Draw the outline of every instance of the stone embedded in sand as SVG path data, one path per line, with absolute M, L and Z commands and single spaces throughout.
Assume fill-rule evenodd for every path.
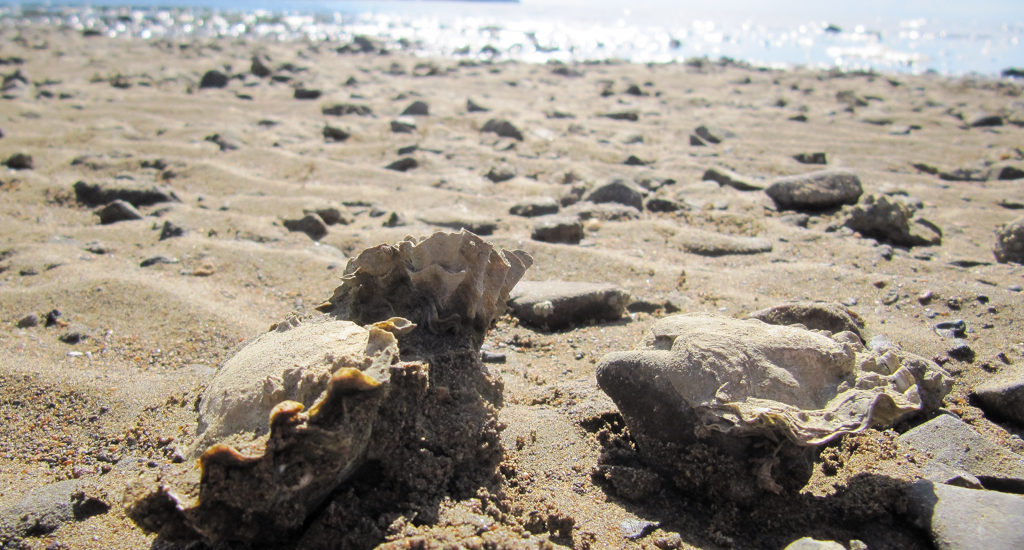
M 34 164 L 32 156 L 27 154 L 18 152 L 13 154 L 5 160 L 3 164 L 9 168 L 15 170 L 29 170 L 33 169 Z
M 145 218 L 142 214 L 128 202 L 121 200 L 114 200 L 105 206 L 97 210 L 96 213 L 100 219 L 100 223 L 106 225 L 124 221 L 139 220 Z
M 704 479 L 698 470 L 674 479 L 687 490 L 723 490 L 732 498 L 751 498 L 754 487 L 777 492 L 801 487 L 808 478 L 815 448 L 843 435 L 875 427 L 885 427 L 909 416 L 936 409 L 951 385 L 940 366 L 911 354 L 888 349 L 883 354 L 864 348 L 853 334 L 831 336 L 797 327 L 770 325 L 758 320 L 738 320 L 704 313 L 669 316 L 656 322 L 635 351 L 609 353 L 600 361 L 597 371 L 598 384 L 617 404 L 641 453 L 648 461 L 669 469 L 687 466 L 686 453 L 711 453 L 698 461 L 716 457 L 736 465 L 733 479 Z
M 844 305 L 832 302 L 797 302 L 775 306 L 750 313 L 749 318 L 756 319 L 775 325 L 800 325 L 811 330 L 823 330 L 835 334 L 843 332 L 851 332 L 863 341 L 862 331 L 865 325 L 862 318 Z
M 927 531 L 937 550 L 963 550 L 973 548 L 991 550 L 1013 550 L 1024 548 L 1024 497 L 995 491 L 968 489 L 921 480 L 912 484 L 906 489 L 907 515 L 917 526 Z
M 583 238 L 584 234 L 583 224 L 578 218 L 561 216 L 545 216 L 538 219 L 534 225 L 531 234 L 531 239 L 551 243 L 578 244 Z
M 915 216 L 914 208 L 903 201 L 892 199 L 884 195 L 867 195 L 860 203 L 846 209 L 843 224 L 867 237 L 898 246 L 922 246 L 937 245 L 941 243 L 942 231 L 933 223 L 925 219 Z
M 630 206 L 639 210 L 643 210 L 643 199 L 646 194 L 646 192 L 634 184 L 621 179 L 616 179 L 608 183 L 597 187 L 586 196 L 586 200 L 593 203 L 616 203 Z
M 997 420 L 1008 420 L 1024 427 L 1024 373 L 1017 371 L 1003 373 L 975 387 L 973 392 L 986 414 Z
M 77 181 L 73 186 L 76 199 L 79 203 L 88 206 L 101 206 L 116 200 L 123 200 L 136 207 L 146 206 L 166 202 L 180 202 L 177 196 L 170 190 L 156 186 L 136 185 L 126 182 L 119 182 L 115 185 L 109 184 L 90 184 L 83 181 Z
M 721 167 L 713 167 L 706 170 L 701 178 L 706 181 L 714 181 L 723 186 L 728 186 L 741 191 L 755 191 L 764 189 L 764 185 L 761 183 L 732 171 Z
M 1024 264 L 1024 218 L 1019 218 L 1000 226 L 996 230 L 996 242 L 993 251 L 998 262 L 1003 263 L 1013 263 Z
M 513 289 L 510 302 L 514 315 L 526 324 L 552 330 L 560 330 L 576 325 L 621 319 L 630 300 L 630 293 L 612 284 L 560 281 L 523 281 Z
M 862 193 L 861 182 L 856 174 L 847 170 L 825 170 L 816 172 L 776 179 L 765 191 L 780 210 L 814 211 L 840 207 L 845 204 L 855 204 Z
M 289 231 L 306 233 L 309 237 L 315 241 L 319 241 L 327 235 L 328 231 L 327 225 L 316 213 L 311 214 L 307 214 L 301 218 L 284 220 L 283 224 Z
M 429 107 L 427 103 L 423 101 L 417 100 L 412 103 L 402 112 L 400 116 L 429 116 Z
M 727 235 L 715 232 L 689 227 L 681 227 L 674 239 L 685 252 L 703 256 L 716 257 L 730 255 L 743 255 L 764 253 L 772 251 L 773 247 L 772 242 L 764 238 Z
M 560 208 L 558 202 L 554 199 L 550 197 L 535 197 L 526 199 L 515 204 L 509 209 L 509 213 L 516 216 L 529 217 L 543 216 L 557 213 Z
M 227 86 L 229 81 L 229 77 L 221 71 L 215 70 L 208 70 L 202 77 L 199 84 L 199 89 L 212 88 L 223 88 Z
M 494 133 L 501 137 L 511 138 L 520 141 L 524 139 L 522 134 L 519 129 L 510 122 L 502 119 L 489 119 L 480 130 L 485 133 Z

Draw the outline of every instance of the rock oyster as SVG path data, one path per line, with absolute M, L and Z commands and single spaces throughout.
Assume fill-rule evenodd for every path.
M 201 540 L 209 544 L 296 545 L 300 547 L 367 547 L 379 542 L 388 523 L 400 514 L 429 523 L 445 495 L 469 493 L 489 479 L 502 455 L 496 411 L 501 399 L 500 382 L 483 368 L 478 349 L 491 322 L 504 311 L 509 292 L 532 262 L 526 253 L 499 251 L 469 232 L 435 234 L 422 240 L 368 248 L 350 262 L 333 297 L 305 319 L 289 318 L 250 343 L 220 369 L 201 398 L 197 437 L 191 453 L 198 457 L 199 471 L 182 467 L 133 484 L 126 491 L 127 512 L 139 525 L 167 539 Z
M 904 418 L 937 408 L 951 386 L 945 372 L 933 362 L 895 349 L 869 351 L 852 332 L 830 335 L 796 326 L 771 325 L 758 320 L 739 320 L 713 315 L 689 314 L 666 317 L 655 323 L 636 351 L 610 353 L 601 360 L 596 374 L 600 388 L 616 402 L 645 461 L 672 472 L 673 480 L 684 489 L 722 491 L 737 501 L 756 497 L 755 487 L 774 492 L 797 489 L 807 481 L 817 447 L 845 434 L 876 427 L 887 427 Z M 699 463 L 716 460 L 714 468 L 723 470 L 705 476 Z

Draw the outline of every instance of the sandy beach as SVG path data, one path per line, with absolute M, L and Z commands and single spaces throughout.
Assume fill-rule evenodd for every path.
M 502 461 L 494 479 L 472 495 L 451 494 L 432 520 L 381 514 L 378 541 L 398 547 L 781 548 L 804 536 L 837 541 L 847 548 L 931 548 L 934 534 L 907 518 L 906 503 L 889 497 L 926 474 L 927 456 L 897 443 L 900 434 L 941 414 L 956 416 L 1003 453 L 1024 453 L 1023 426 L 984 409 L 973 392 L 989 380 L 1015 375 L 1024 359 L 1022 246 L 997 259 L 998 237 L 1024 210 L 1024 101 L 1018 81 L 979 78 L 764 69 L 706 59 L 667 65 L 608 63 L 561 65 L 422 59 L 360 43 L 258 41 L 250 38 L 179 42 L 112 39 L 65 28 L 28 26 L 1 30 L 0 171 L 0 470 L 0 548 L 200 548 L 145 532 L 126 513 L 125 487 L 141 476 L 191 467 L 201 397 L 220 367 L 245 345 L 291 314 L 306 315 L 331 297 L 349 260 L 368 247 L 466 228 L 497 248 L 526 251 L 534 260 L 522 280 L 610 284 L 629 297 L 613 321 L 580 314 L 553 331 L 512 312 L 501 315 L 483 340 L 484 366 L 503 386 L 499 420 Z M 864 342 L 876 336 L 943 367 L 952 384 L 939 409 L 896 424 L 840 437 L 823 446 L 809 481 L 796 495 L 773 495 L 750 507 L 715 494 L 689 494 L 646 475 L 621 483 L 599 465 L 630 444 L 616 405 L 598 386 L 594 370 L 607 353 L 635 349 L 656 320 L 675 314 L 709 313 L 737 319 L 791 301 L 840 303 L 863 321 Z M 863 190 L 844 204 L 784 207 L 764 190 L 777 180 L 824 170 L 856 175 Z M 851 211 L 871 200 L 899 202 L 913 216 L 909 238 L 851 222 Z M 26 526 L 21 519 L 27 496 L 55 506 L 43 489 L 71 492 L 74 511 Z M 1021 492 L 1016 480 L 999 485 L 977 475 L 986 491 Z M 857 484 L 870 476 L 889 484 Z

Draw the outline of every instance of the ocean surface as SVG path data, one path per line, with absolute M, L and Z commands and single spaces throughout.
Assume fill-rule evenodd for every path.
M 345 43 L 358 34 L 373 37 L 394 48 L 425 55 L 497 60 L 514 59 L 528 62 L 622 60 L 637 62 L 674 62 L 696 57 L 729 58 L 760 66 L 779 67 L 799 66 L 905 73 L 977 74 L 997 77 L 1008 67 L 1024 67 L 1024 3 L 1020 0 L 926 1 L 858 0 L 854 1 L 750 0 L 722 0 L 713 2 L 686 0 L 523 0 L 516 2 L 391 1 L 361 2 L 334 0 L 104 0 L 100 2 L 0 2 L 0 26 L 13 26 L 26 19 L 66 25 L 119 37 L 148 39 L 223 36 L 247 36 L 279 40 L 329 40 Z

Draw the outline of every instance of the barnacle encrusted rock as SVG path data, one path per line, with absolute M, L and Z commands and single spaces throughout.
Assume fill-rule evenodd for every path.
M 493 477 L 502 455 L 496 409 L 501 400 L 500 379 L 488 373 L 478 357 L 486 328 L 503 312 L 509 292 L 533 260 L 525 253 L 500 251 L 470 233 L 437 233 L 426 239 L 370 248 L 349 262 L 334 298 L 304 318 L 291 317 L 249 343 L 221 368 L 201 397 L 196 439 L 190 453 L 198 458 L 198 470 L 184 467 L 133 483 L 126 492 L 127 513 L 136 523 L 166 539 L 201 540 L 212 546 L 234 543 L 311 548 L 370 547 L 382 541 L 387 525 L 399 515 L 429 523 L 443 497 L 470 494 Z
M 807 481 L 816 448 L 844 434 L 858 432 L 871 427 L 887 427 L 904 418 L 936 409 L 951 386 L 945 372 L 935 363 L 896 349 L 873 351 L 865 348 L 854 333 L 814 331 L 795 326 L 771 325 L 755 319 L 739 320 L 715 315 L 689 314 L 666 317 L 655 323 L 637 350 L 607 354 L 597 367 L 598 386 L 616 402 L 639 449 L 650 463 L 676 472 L 673 479 L 685 489 L 720 490 L 737 499 L 750 498 L 754 487 L 776 492 L 799 488 Z M 716 467 L 729 463 L 735 471 L 706 478 L 686 460 L 687 453 L 702 453 L 701 460 L 718 460 Z

